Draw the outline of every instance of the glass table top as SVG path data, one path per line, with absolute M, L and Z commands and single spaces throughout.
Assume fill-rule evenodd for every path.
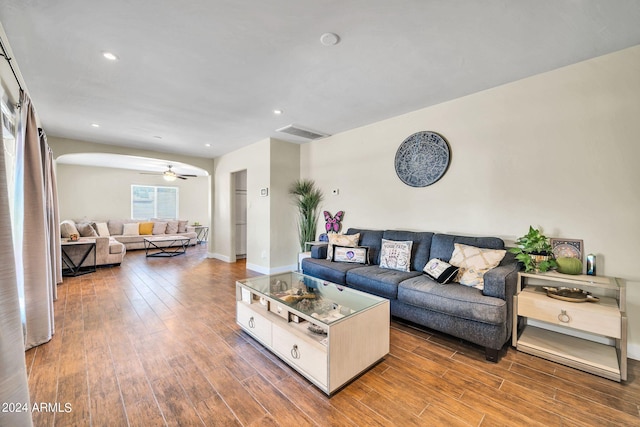
M 239 284 L 259 295 L 273 299 L 322 323 L 329 324 L 350 315 L 382 303 L 387 300 L 382 298 L 309 276 L 296 272 L 286 273 L 249 278 L 238 281 Z

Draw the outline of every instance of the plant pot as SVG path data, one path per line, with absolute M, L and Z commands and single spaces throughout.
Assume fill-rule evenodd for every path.
M 534 263 L 535 267 L 535 271 L 536 273 L 540 272 L 538 266 L 541 262 L 547 261 L 551 259 L 551 255 L 546 255 L 530 254 L 530 256 Z

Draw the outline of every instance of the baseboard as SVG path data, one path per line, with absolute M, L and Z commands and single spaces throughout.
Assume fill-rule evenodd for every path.
M 261 266 L 251 263 L 246 262 L 246 269 L 254 271 L 263 274 L 270 274 L 269 272 L 269 268 L 267 267 Z
M 225 262 L 230 263 L 231 261 L 230 257 L 217 253 L 208 252 L 207 254 L 207 258 L 212 258 L 220 260 Z
M 263 274 L 278 274 L 297 270 L 297 265 L 293 264 L 288 266 L 283 266 L 271 268 L 257 265 L 251 263 L 247 263 L 246 266 L 247 269 Z

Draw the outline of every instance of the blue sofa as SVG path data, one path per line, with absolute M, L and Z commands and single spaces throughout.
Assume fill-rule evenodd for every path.
M 326 261 L 326 245 L 313 246 L 310 258 L 303 259 L 301 267 L 305 274 L 389 299 L 392 316 L 463 339 L 484 347 L 486 360 L 497 362 L 502 348 L 511 336 L 512 322 L 513 296 L 515 292 L 519 265 L 509 252 L 499 265 L 484 274 L 484 291 L 455 283 L 441 285 L 422 272 L 425 265 L 432 257 L 448 262 L 452 255 L 455 243 L 490 249 L 504 249 L 504 241 L 495 237 L 471 237 L 437 233 L 389 230 L 371 230 L 350 228 L 346 234 L 360 233 L 359 245 L 369 247 L 369 265 Z M 405 272 L 379 267 L 382 238 L 389 240 L 412 241 L 411 271 Z

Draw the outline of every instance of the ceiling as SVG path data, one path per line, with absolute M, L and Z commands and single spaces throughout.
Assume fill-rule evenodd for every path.
M 343 0 L 195 0 L 180 2 L 169 0 L 27 0 L 1 0 L 0 21 L 47 135 L 201 157 L 215 157 L 269 137 L 302 143 L 308 140 L 274 131 L 291 123 L 329 134 L 334 134 L 608 53 L 640 43 L 640 1 L 634 0 Z M 339 34 L 339 43 L 328 47 L 319 42 L 322 34 L 328 32 Z M 111 62 L 101 56 L 107 50 L 120 58 Z M 284 110 L 280 116 L 273 113 L 274 109 Z

